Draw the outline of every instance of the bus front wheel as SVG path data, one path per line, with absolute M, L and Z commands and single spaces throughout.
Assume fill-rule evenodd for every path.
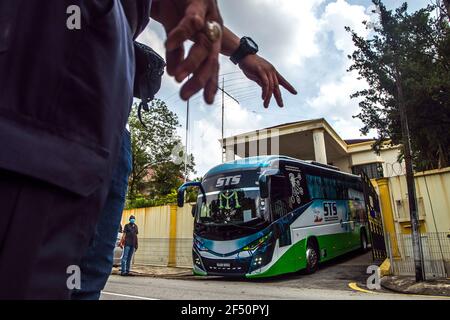
M 315 272 L 318 268 L 319 260 L 319 251 L 317 246 L 314 242 L 310 241 L 309 240 L 307 245 L 306 252 L 306 268 L 305 270 L 307 274 L 311 274 Z

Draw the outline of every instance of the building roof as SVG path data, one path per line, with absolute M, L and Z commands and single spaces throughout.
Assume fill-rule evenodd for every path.
M 314 118 L 316 119 L 303 120 L 291 122 L 284 123 L 252 131 L 225 138 L 225 140 L 233 138 L 237 138 L 241 137 L 250 136 L 256 134 L 259 132 L 265 131 L 273 129 L 280 129 L 284 130 L 299 127 L 305 127 L 317 125 L 321 126 L 326 129 L 336 142 L 341 144 L 341 147 L 347 150 L 348 147 L 362 143 L 372 142 L 374 139 L 367 138 L 359 139 L 349 139 L 343 140 L 340 136 L 324 118 Z M 218 140 L 222 143 L 224 141 Z
M 346 145 L 351 145 L 361 143 L 372 141 L 375 141 L 372 139 L 346 139 L 348 140 L 343 140 L 348 144 Z
M 260 130 L 265 130 L 277 128 L 294 125 L 299 125 L 316 122 L 325 121 L 325 119 L 323 118 L 317 118 L 315 119 L 303 120 L 299 121 L 289 122 L 273 126 L 262 129 Z

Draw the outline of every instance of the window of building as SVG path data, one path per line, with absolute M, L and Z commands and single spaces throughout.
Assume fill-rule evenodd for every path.
M 371 179 L 381 178 L 384 177 L 382 164 L 378 162 L 374 163 L 360 165 L 357 165 L 352 167 L 352 173 L 356 175 L 360 175 L 362 171 L 363 172 Z

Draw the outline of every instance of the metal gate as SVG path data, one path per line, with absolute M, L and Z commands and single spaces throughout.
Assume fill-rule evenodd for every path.
M 450 235 L 444 231 L 439 233 L 422 233 L 421 236 L 424 264 L 424 268 L 426 279 L 444 279 L 450 276 Z M 388 247 L 391 253 L 391 269 L 394 275 L 415 276 L 415 268 L 411 234 L 387 234 Z M 392 249 L 393 239 L 395 239 L 395 243 L 398 248 L 398 255 L 394 259 L 392 256 Z
M 386 259 L 387 255 L 386 245 L 385 241 L 383 224 L 378 195 L 370 180 L 364 172 L 360 172 L 363 182 L 364 194 L 366 207 L 366 211 L 368 219 L 368 225 L 370 234 L 369 236 L 372 248 L 373 260 L 382 260 Z

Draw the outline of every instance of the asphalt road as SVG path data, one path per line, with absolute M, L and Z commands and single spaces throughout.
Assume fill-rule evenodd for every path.
M 367 277 L 366 270 L 369 265 L 373 264 L 370 253 L 364 254 L 351 253 L 322 265 L 315 274 L 307 275 L 300 273 L 291 274 L 269 279 L 249 280 L 241 280 L 212 277 L 208 278 L 191 276 L 181 279 L 170 279 L 146 277 L 129 277 L 111 276 L 101 298 L 105 300 L 129 299 L 136 300 L 206 300 L 210 299 L 217 300 L 242 300 L 299 299 L 305 300 L 364 299 L 435 299 L 439 297 L 431 297 L 397 294 L 382 290 L 375 292 L 364 292 Z M 364 290 L 360 291 L 350 288 L 349 283 L 356 283 L 357 287 Z

